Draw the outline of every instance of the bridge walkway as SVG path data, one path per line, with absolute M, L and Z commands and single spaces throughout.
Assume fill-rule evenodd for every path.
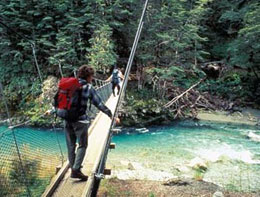
M 75 197 L 86 196 L 90 195 L 92 189 L 93 183 L 95 180 L 94 175 L 97 170 L 100 159 L 102 155 L 102 152 L 107 142 L 111 123 L 111 119 L 105 114 L 101 112 L 99 112 L 89 129 L 88 148 L 82 165 L 83 167 L 81 171 L 89 176 L 88 181 L 82 181 L 75 179 L 70 178 L 70 171 L 68 162 L 66 162 L 57 175 L 53 178 L 51 183 L 42 196 L 65 197 Z M 106 103 L 106 106 L 115 114 L 116 105 L 118 101 L 118 96 L 114 97 L 112 94 Z

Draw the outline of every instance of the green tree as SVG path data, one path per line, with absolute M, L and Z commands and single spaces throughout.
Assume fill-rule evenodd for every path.
M 90 39 L 91 47 L 90 49 L 89 47 L 89 53 L 88 57 L 90 65 L 98 70 L 102 71 L 105 73 L 107 69 L 108 69 L 112 66 L 115 65 L 117 56 L 115 52 L 114 51 L 114 45 L 112 40 L 111 39 L 112 32 L 110 27 L 107 25 L 102 25 L 104 26 L 100 26 L 100 28 L 95 31 L 93 35 L 93 38 Z
M 260 17 L 258 13 L 260 12 L 260 3 L 256 2 L 251 4 L 247 7 L 247 11 L 243 18 L 243 27 L 238 31 L 238 35 L 236 39 L 230 44 L 230 48 L 229 49 L 231 53 L 231 62 L 234 64 L 240 65 L 242 67 L 248 68 L 252 69 L 255 74 L 257 78 L 259 78 L 257 74 L 260 70 Z

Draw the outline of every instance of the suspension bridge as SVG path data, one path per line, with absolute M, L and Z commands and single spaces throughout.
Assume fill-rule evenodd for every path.
M 144 22 L 144 16 L 147 8 L 148 0 L 146 0 L 144 6 L 135 37 L 124 75 L 125 76 L 118 96 L 113 96 L 111 90 L 111 83 L 95 79 L 94 83 L 94 87 L 113 114 L 112 120 L 100 112 L 96 109 L 94 109 L 95 118 L 91 123 L 88 133 L 88 146 L 86 155 L 82 164 L 82 172 L 89 177 L 87 181 L 78 181 L 70 178 L 70 169 L 66 154 L 65 139 L 60 135 L 61 131 L 54 127 L 52 132 L 42 131 L 32 131 L 29 129 L 20 129 L 32 120 L 26 121 L 16 125 L 12 124 L 12 120 L 3 90 L 3 86 L 0 82 L 0 94 L 5 107 L 8 118 L 8 126 L 0 132 L 0 196 L 49 196 L 62 197 L 71 196 L 75 197 L 92 196 L 96 196 L 100 181 L 105 175 L 110 173 L 110 170 L 105 168 L 105 166 L 108 150 L 115 147 L 111 142 L 113 131 L 115 125 L 114 118 L 117 117 L 119 107 L 126 91 L 127 84 L 133 60 Z M 32 47 L 33 55 L 39 76 L 42 82 L 42 78 L 36 56 L 34 43 L 30 42 Z M 59 69 L 62 76 L 61 66 L 59 61 Z

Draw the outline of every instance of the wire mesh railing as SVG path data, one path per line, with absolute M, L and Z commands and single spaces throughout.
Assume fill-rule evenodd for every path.
M 64 137 L 61 131 L 38 130 L 29 128 L 16 128 L 14 129 L 10 129 L 3 133 L 2 134 L 0 140 L 0 191 L 0 196 L 40 196 L 45 189 L 46 185 L 48 185 L 51 179 L 55 174 L 59 166 L 61 166 L 66 158 L 66 149 Z M 57 137 L 61 144 L 62 151 L 64 154 L 61 153 Z
M 103 102 L 106 102 L 109 98 L 112 93 L 112 84 L 110 82 L 106 82 L 102 80 L 96 79 L 94 79 L 93 84 L 94 87 L 98 94 L 101 98 Z M 99 111 L 94 105 L 90 104 L 90 106 L 88 106 L 87 113 L 91 120 L 94 120 Z
M 30 121 L 25 122 L 18 125 L 0 126 L 0 196 L 40 196 L 45 190 L 50 183 L 52 178 L 58 171 L 67 159 L 67 149 L 63 129 L 60 129 L 53 127 L 53 129 L 40 129 L 25 127 L 23 126 Z M 109 82 L 99 81 L 98 83 L 94 82 L 93 86 L 104 102 L 107 101 L 112 92 L 111 85 Z M 90 113 L 93 119 L 99 111 L 93 104 Z M 4 102 L 4 99 L 0 100 Z M 8 119 L 11 120 L 10 116 Z

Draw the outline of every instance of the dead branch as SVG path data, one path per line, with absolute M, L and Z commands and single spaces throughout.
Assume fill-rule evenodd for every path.
M 202 82 L 203 81 L 207 78 L 204 78 L 200 80 L 200 81 L 193 85 L 188 89 L 178 96 L 174 98 L 166 104 L 163 106 L 166 108 L 168 108 L 175 102 L 179 99 L 181 98 L 187 93 Z

